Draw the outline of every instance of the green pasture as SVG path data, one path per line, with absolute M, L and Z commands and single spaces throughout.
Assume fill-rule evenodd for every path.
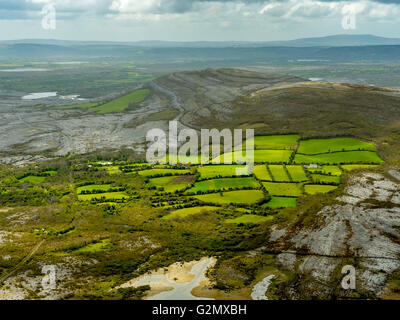
M 46 179 L 46 177 L 44 176 L 39 176 L 29 175 L 31 176 L 27 176 L 21 179 L 19 179 L 19 182 L 26 183 L 38 184 L 43 183 Z
M 233 191 L 217 193 L 208 194 L 195 196 L 194 197 L 204 202 L 219 204 L 231 204 L 229 203 L 238 204 L 253 204 L 257 203 L 263 199 L 264 199 L 264 193 L 260 190 L 241 190 L 239 191 Z
M 343 138 L 320 139 L 316 139 L 304 140 L 300 141 L 299 147 L 297 152 L 301 154 L 309 154 L 307 155 L 326 153 L 344 151 L 376 151 L 375 146 L 371 143 L 366 142 L 353 138 L 341 137 Z
M 346 152 L 338 152 L 322 154 L 314 155 L 310 155 L 296 154 L 294 161 L 294 163 L 299 164 L 308 164 L 312 163 L 321 164 L 351 164 L 358 163 L 379 164 L 384 161 L 374 152 L 368 151 L 348 151 Z
M 91 194 L 79 194 L 78 196 L 78 200 L 83 201 L 102 200 L 112 201 L 113 200 L 118 200 L 129 199 L 129 197 L 126 193 L 120 192 L 113 192 L 109 193 Z
M 341 178 L 340 180 L 340 176 L 327 175 L 319 174 L 311 174 L 312 180 L 314 183 L 319 184 L 340 184 Z
M 290 157 L 294 151 L 289 150 L 254 150 L 254 163 L 287 163 L 290 161 Z M 239 159 L 244 162 L 245 162 L 247 158 L 247 162 L 251 162 L 251 156 L 249 152 L 244 152 L 236 151 L 232 153 L 223 154 L 215 159 L 216 161 L 220 161 L 220 163 L 224 163 L 224 156 L 233 157 L 233 162 L 238 162 L 238 158 Z
M 185 175 L 183 176 L 172 176 L 162 177 L 150 179 L 148 185 L 151 187 L 163 188 L 163 191 L 169 193 L 177 191 L 180 191 L 185 189 L 191 185 L 193 181 L 194 176 Z
M 338 188 L 336 186 L 324 185 L 313 185 L 309 184 L 311 185 L 305 185 L 304 187 L 306 195 L 307 194 L 313 195 L 318 194 L 328 193 L 333 191 Z
M 304 182 L 309 180 L 304 170 L 303 166 L 299 165 L 287 165 L 286 168 L 288 172 L 291 177 L 293 182 Z
M 117 112 L 123 112 L 132 104 L 138 103 L 144 101 L 150 93 L 149 89 L 140 89 L 128 94 L 113 100 L 105 104 L 92 108 L 90 109 L 100 114 L 105 114 Z
M 265 165 L 258 165 L 254 166 L 253 172 L 257 179 L 265 181 L 272 181 L 272 178 L 267 169 L 267 166 Z
M 253 140 L 255 149 L 277 150 L 294 149 L 300 137 L 299 135 L 273 135 L 269 136 L 255 136 Z M 246 143 L 243 144 L 243 149 L 245 149 Z
M 284 197 L 280 197 L 272 196 L 270 201 L 268 203 L 264 204 L 263 203 L 263 207 L 274 208 L 279 208 L 296 207 L 297 203 L 297 198 Z
M 380 165 L 365 165 L 356 164 L 352 165 L 341 165 L 341 168 L 346 171 L 358 170 L 367 169 L 372 169 L 377 167 Z
M 236 175 L 236 168 L 243 169 L 247 167 L 244 165 L 206 165 L 204 166 L 198 167 L 197 171 L 200 173 L 200 179 L 207 179 L 219 177 L 231 177 Z
M 252 177 L 245 177 L 241 178 L 239 177 L 237 178 L 226 178 L 207 180 L 196 182 L 193 187 L 188 190 L 187 189 L 187 193 L 191 192 L 195 193 L 199 191 L 204 192 L 211 191 L 226 190 L 230 188 L 234 189 L 249 188 L 259 188 L 260 186 L 257 180 Z
M 307 169 L 309 172 L 314 173 L 326 174 L 327 175 L 341 176 L 342 172 L 342 170 L 337 166 L 322 166 L 322 168 L 313 168 Z
M 271 173 L 274 180 L 274 181 L 281 182 L 290 182 L 290 179 L 283 165 L 269 165 L 269 169 Z
M 77 193 L 80 194 L 84 191 L 87 192 L 92 192 L 96 190 L 104 192 L 106 192 L 113 188 L 111 184 L 92 184 L 94 185 L 90 185 L 82 186 L 77 188 Z
M 262 182 L 265 188 L 269 193 L 270 195 L 275 196 L 277 196 L 298 197 L 302 195 L 302 185 L 297 183 L 288 183 L 266 182 Z

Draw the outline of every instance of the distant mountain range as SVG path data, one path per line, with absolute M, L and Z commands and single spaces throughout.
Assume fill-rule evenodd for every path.
M 309 47 L 316 46 L 320 47 L 347 46 L 362 46 L 385 45 L 400 45 L 400 38 L 389 38 L 370 35 L 344 35 L 335 35 L 322 37 L 306 38 L 302 38 L 293 40 L 281 41 L 252 42 L 246 41 L 207 41 L 187 42 L 165 41 L 147 41 L 125 42 L 99 41 L 77 41 L 46 39 L 30 39 L 14 40 L 0 41 L 0 44 L 6 45 L 21 44 L 33 44 L 48 45 L 69 46 L 92 45 L 118 45 L 153 48 L 183 47 L 194 48 L 211 48 L 234 47 L 274 47 L 278 46 L 297 47 Z
M 310 61 L 400 61 L 400 39 L 379 37 L 371 35 L 337 35 L 318 38 L 309 38 L 287 41 L 261 42 L 166 42 L 160 41 L 118 42 L 75 41 L 32 39 L 28 40 L 0 41 L 0 57 L 29 59 L 34 58 L 53 58 L 57 59 L 68 58 L 103 58 L 145 61 L 170 61 L 178 59 L 195 61 L 220 61 L 227 60 L 237 62 L 265 62 Z

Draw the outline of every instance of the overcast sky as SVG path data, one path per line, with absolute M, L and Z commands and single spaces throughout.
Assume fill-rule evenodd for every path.
M 364 0 L 353 1 L 307 0 L 137 0 L 0 0 L 0 40 L 36 38 L 47 38 L 71 40 L 101 40 L 124 41 L 150 40 L 195 41 L 237 40 L 254 41 L 285 40 L 304 37 L 322 36 L 336 34 L 372 34 L 390 37 L 400 37 L 400 0 L 379 0 L 374 1 Z M 42 28 L 43 8 L 52 2 L 56 10 L 56 30 Z M 355 29 L 343 29 L 342 24 L 343 15 L 350 13 L 355 13 L 356 21 Z

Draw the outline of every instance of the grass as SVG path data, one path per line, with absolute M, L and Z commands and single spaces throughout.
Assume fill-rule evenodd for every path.
M 254 150 L 254 162 L 257 163 L 288 163 L 290 160 L 290 156 L 292 155 L 293 151 L 289 150 Z M 236 151 L 233 153 L 228 153 L 227 156 L 234 156 L 233 160 L 235 163 L 235 157 L 240 156 L 240 151 Z M 224 163 L 224 154 L 219 157 L 215 158 L 217 159 L 222 163 Z M 246 155 L 243 160 L 244 162 L 245 160 L 246 159 L 251 160 L 250 155 Z
M 262 216 L 254 215 L 248 214 L 250 215 L 244 215 L 233 219 L 229 219 L 225 220 L 225 223 L 231 223 L 236 224 L 247 223 L 258 224 L 269 221 L 273 219 L 273 216 Z
M 300 141 L 300 144 L 297 152 L 301 154 L 309 154 L 307 155 L 325 153 L 343 151 L 355 151 L 359 150 L 370 151 L 376 151 L 375 146 L 371 143 L 361 141 L 357 139 L 351 138 L 334 138 L 330 139 L 316 139 L 304 140 Z
M 379 164 L 384 161 L 374 152 L 368 151 L 349 151 L 347 152 L 340 152 L 330 153 L 315 155 L 310 155 L 296 154 L 294 162 L 298 164 L 308 164 L 312 163 L 323 164 L 345 164 L 358 163 Z
M 293 183 L 285 183 L 267 182 L 263 182 L 264 188 L 268 191 L 270 195 L 275 196 L 300 197 L 302 194 L 301 184 Z
M 113 100 L 105 104 L 92 108 L 90 109 L 100 114 L 105 114 L 125 111 L 131 104 L 139 103 L 145 100 L 150 93 L 150 89 L 140 89 L 116 99 Z
M 150 179 L 148 185 L 152 187 L 163 188 L 163 191 L 170 193 L 183 190 L 189 186 L 190 186 L 193 180 L 193 176 L 185 175 L 187 176 L 172 176 L 162 177 Z
M 205 192 L 210 191 L 226 190 L 230 188 L 234 189 L 249 188 L 259 188 L 260 186 L 257 180 L 252 177 L 246 177 L 242 178 L 230 178 L 216 179 L 200 181 L 195 183 L 193 187 L 186 191 L 195 193 L 199 191 Z
M 265 181 L 272 181 L 272 178 L 267 169 L 266 165 L 256 165 L 253 170 L 253 172 L 257 179 Z
M 310 172 L 315 173 L 320 173 L 328 175 L 341 176 L 342 174 L 342 170 L 337 166 L 323 166 L 322 168 L 318 168 L 306 169 Z
M 237 204 L 253 204 L 257 203 L 263 199 L 264 199 L 264 193 L 260 190 L 243 190 L 241 191 L 233 191 L 220 193 L 216 193 L 203 195 L 193 196 L 196 198 L 204 202 L 214 203 L 219 204 L 228 204 L 232 203 Z
M 105 192 L 109 191 L 112 187 L 111 184 L 103 184 L 101 185 L 88 185 L 80 187 L 77 188 L 77 193 L 80 194 L 83 192 L 81 191 L 92 192 L 95 190 L 100 190 L 104 192 Z
M 79 253 L 95 253 L 108 250 L 112 248 L 112 243 L 111 245 L 110 240 L 106 239 L 99 242 L 93 243 L 85 246 L 74 251 L 74 252 Z
M 209 206 L 204 206 L 200 207 L 195 207 L 187 208 L 176 210 L 165 216 L 161 219 L 166 219 L 181 218 L 196 214 L 198 214 L 204 212 L 214 211 L 218 209 L 219 209 L 219 207 Z
M 207 179 L 219 177 L 231 177 L 236 175 L 236 171 L 237 167 L 242 169 L 246 167 L 245 165 L 206 165 L 201 167 L 200 166 L 197 170 L 200 174 L 200 179 Z
M 263 205 L 263 207 L 275 208 L 279 208 L 296 207 L 297 203 L 297 198 L 283 197 L 277 197 L 273 196 L 269 202 Z
M 328 193 L 333 191 L 338 188 L 336 186 L 324 185 L 306 185 L 304 186 L 305 190 L 305 193 L 312 195 L 319 194 Z
M 269 168 L 271 173 L 274 180 L 274 181 L 281 182 L 290 182 L 290 179 L 283 165 L 269 165 Z
M 328 184 L 332 183 L 335 184 L 340 184 L 340 177 L 338 176 L 334 176 L 318 174 L 312 174 L 311 176 L 314 183 L 321 184 L 319 183 L 325 184 L 323 183 Z
M 82 194 L 84 195 L 79 194 L 78 196 L 78 200 L 83 201 L 91 201 L 96 199 L 99 200 L 109 200 L 107 201 L 118 200 L 129 199 L 129 197 L 126 193 L 120 192 L 113 192 L 109 193 L 91 194 Z
M 298 135 L 273 135 L 271 136 L 255 136 L 253 140 L 255 149 L 280 150 L 290 149 L 294 149 L 295 146 L 300 138 L 300 136 Z
M 190 170 L 184 169 L 163 169 L 159 168 L 161 169 L 152 169 L 139 171 L 137 172 L 140 176 L 149 177 L 160 175 L 160 176 L 173 175 L 182 175 L 190 173 Z
M 289 173 L 289 174 L 291 177 L 293 182 L 304 182 L 309 180 L 304 170 L 303 166 L 291 165 L 287 165 L 286 168 Z
M 46 179 L 46 177 L 42 176 L 36 176 L 30 175 L 32 176 L 27 176 L 19 180 L 20 182 L 25 183 L 39 184 L 44 182 Z
M 95 102 L 97 103 L 91 103 L 77 104 L 73 105 L 59 106 L 54 107 L 54 109 L 58 110 L 71 109 L 88 109 L 96 107 L 99 105 L 99 102 Z
M 357 164 L 353 165 L 342 165 L 341 168 L 346 171 L 349 171 L 361 169 L 370 169 L 378 167 L 378 165 L 360 165 Z

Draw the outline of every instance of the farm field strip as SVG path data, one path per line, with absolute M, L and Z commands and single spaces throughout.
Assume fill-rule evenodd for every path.
M 254 143 L 254 147 L 257 151 L 259 149 L 272 150 L 293 150 L 301 136 L 297 135 L 273 135 L 271 136 L 255 136 L 253 140 Z M 242 147 L 245 148 L 246 144 L 244 143 Z M 241 146 L 235 148 L 237 151 Z
M 316 168 L 308 169 L 306 170 L 312 173 L 329 175 L 340 176 L 342 175 L 342 171 L 339 166 L 323 166 L 320 168 Z
M 257 179 L 263 181 L 271 181 L 273 180 L 268 170 L 266 165 L 256 165 L 253 170 L 253 172 Z
M 242 178 L 238 177 L 239 178 L 226 178 L 207 180 L 196 182 L 193 187 L 186 191 L 187 194 L 191 192 L 195 193 L 200 191 L 201 192 L 213 191 L 226 190 L 230 188 L 235 189 L 247 188 L 251 188 L 256 189 L 261 187 L 258 181 L 252 177 L 246 177 Z
M 304 182 L 309 180 L 304 170 L 303 166 L 299 165 L 287 165 L 286 168 L 288 172 L 291 177 L 293 182 Z
M 364 142 L 354 138 L 332 138 L 330 139 L 317 139 L 301 140 L 297 152 L 299 154 L 313 155 L 327 153 L 345 151 L 376 151 L 375 147 L 372 143 Z
M 260 190 L 243 190 L 239 191 L 233 191 L 217 193 L 208 194 L 195 196 L 193 197 L 201 201 L 206 202 L 220 204 L 228 204 L 232 203 L 237 204 L 256 204 L 264 199 L 264 193 Z
M 245 165 L 204 165 L 206 166 L 198 167 L 197 171 L 200 173 L 200 179 L 206 179 L 222 177 L 231 177 L 236 175 L 236 169 L 238 168 L 242 169 L 248 167 Z
M 299 164 L 308 164 L 312 163 L 321 164 L 352 164 L 356 163 L 373 164 L 379 164 L 384 161 L 374 152 L 370 151 L 346 151 L 344 152 L 327 153 L 323 154 L 313 155 L 295 154 L 294 163 Z
M 269 182 L 262 182 L 262 183 L 265 188 L 269 193 L 272 196 L 279 196 L 296 197 L 300 197 L 302 194 L 302 184 L 296 183 L 289 183 Z
M 263 207 L 274 208 L 279 208 L 296 207 L 297 202 L 297 198 L 287 197 L 282 197 L 272 196 L 270 201 L 269 202 L 262 205 Z
M 289 182 L 291 181 L 283 165 L 270 165 L 268 166 L 271 173 L 274 181 L 279 182 Z
M 164 191 L 168 193 L 171 192 L 180 191 L 185 189 L 191 185 L 194 180 L 194 177 L 189 175 L 183 176 L 172 176 L 153 178 L 149 180 L 148 185 L 151 187 L 155 187 L 158 189 L 164 189 L 160 191 Z
M 312 179 L 314 183 L 319 184 L 336 184 L 336 185 L 340 184 L 340 177 L 338 176 L 333 176 L 317 174 L 311 174 Z
M 310 184 L 304 186 L 305 192 L 307 194 L 313 195 L 318 194 L 322 194 L 331 192 L 337 189 L 337 186 L 323 185 L 314 185 Z

